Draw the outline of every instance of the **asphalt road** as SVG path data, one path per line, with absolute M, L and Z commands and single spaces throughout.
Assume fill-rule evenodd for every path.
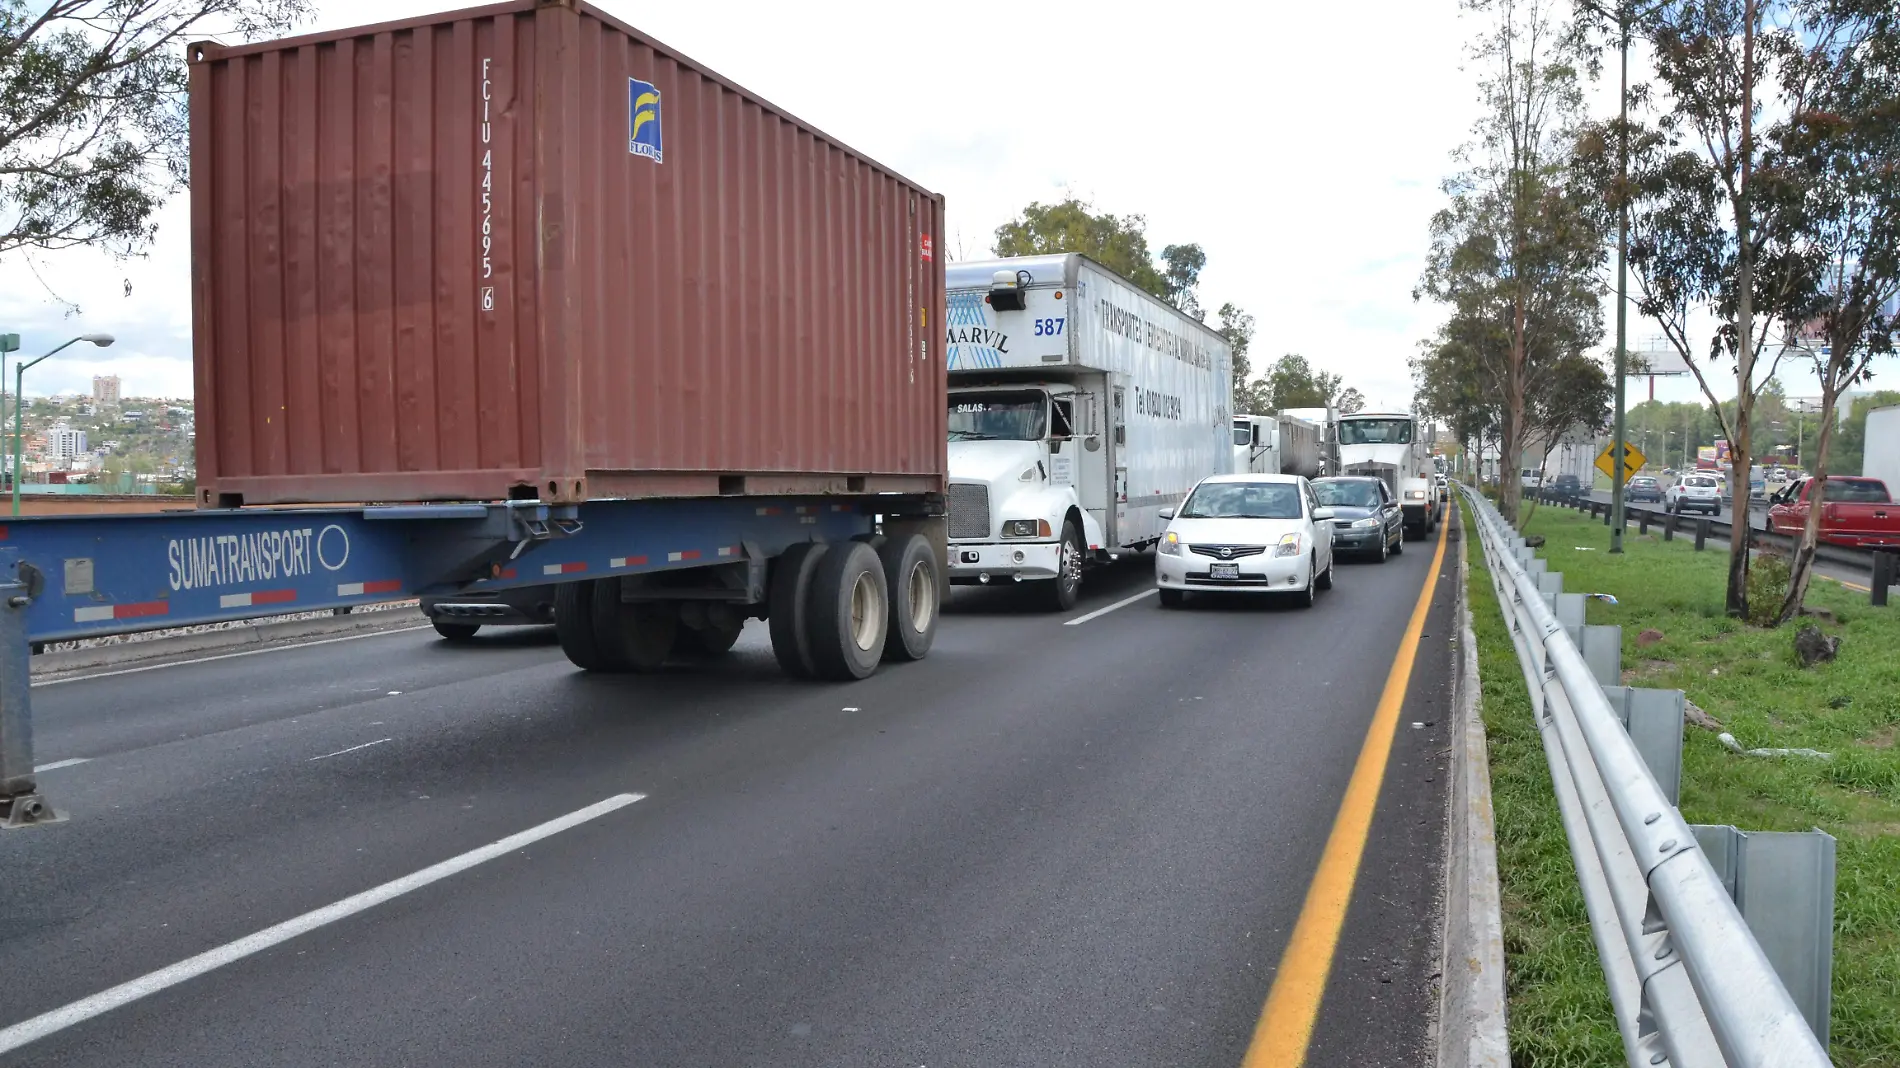
M 1065 624 L 1150 586 L 1146 560 L 1092 577 L 1083 606 L 1062 617 L 1029 611 L 1010 590 L 959 591 L 929 658 L 852 685 L 795 684 L 779 675 L 756 623 L 729 659 L 650 678 L 588 677 L 569 668 L 544 629 L 501 630 L 461 647 L 416 631 L 36 686 L 40 762 L 42 787 L 70 822 L 0 837 L 0 973 L 12 977 L 0 1029 L 70 1007 L 48 1034 L 0 1056 L 1 1065 L 669 1065 L 1238 1065 L 1253 1033 L 1422 584 L 1438 583 L 1307 1063 L 1424 1064 L 1435 986 L 1454 583 L 1429 574 L 1429 541 L 1383 565 L 1340 565 L 1337 586 L 1311 611 L 1251 604 L 1162 611 L 1151 595 L 1073 626 Z M 420 886 L 343 907 L 340 917 L 241 956 L 232 942 L 616 797 L 605 810 Z M 152 978 L 104 1009 L 84 999 L 202 955 L 190 978 Z

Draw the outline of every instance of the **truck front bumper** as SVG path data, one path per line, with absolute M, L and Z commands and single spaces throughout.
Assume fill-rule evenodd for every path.
M 1057 576 L 1060 547 L 1059 542 L 1031 543 L 1012 542 L 1008 543 L 951 543 L 948 548 L 947 570 L 952 585 L 971 585 L 1002 581 L 1052 580 Z

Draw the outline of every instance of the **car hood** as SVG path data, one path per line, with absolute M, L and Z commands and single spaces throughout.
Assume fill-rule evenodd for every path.
M 1277 543 L 1285 534 L 1299 532 L 1304 522 L 1298 519 L 1208 519 L 1186 518 L 1172 521 L 1168 529 L 1183 542 L 1191 544 L 1273 545 Z
M 1375 509 L 1364 507 L 1340 505 L 1324 506 L 1329 507 L 1333 510 L 1335 521 L 1351 521 L 1366 518 L 1375 514 Z

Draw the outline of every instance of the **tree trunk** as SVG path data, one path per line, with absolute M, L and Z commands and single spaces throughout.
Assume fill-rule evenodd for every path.
M 1524 343 L 1525 337 L 1525 308 L 1521 292 L 1513 307 L 1513 336 L 1505 374 L 1505 399 L 1500 462 L 1500 510 L 1506 519 L 1514 524 L 1518 522 L 1522 495 L 1521 469 L 1524 426 L 1525 389 Z
M 1749 564 L 1748 492 L 1751 461 L 1750 425 L 1753 403 L 1752 379 L 1754 358 L 1752 213 L 1750 206 L 1753 136 L 1752 126 L 1755 36 L 1757 0 L 1746 0 L 1744 7 L 1739 178 L 1734 199 L 1737 246 L 1736 370 L 1737 388 L 1735 425 L 1731 442 L 1732 500 L 1730 559 L 1725 604 L 1728 615 L 1747 618 L 1747 585 Z
M 1819 490 L 1809 493 L 1816 498 L 1810 501 L 1803 529 L 1792 559 L 1788 593 L 1774 623 L 1777 627 L 1798 616 L 1811 581 L 1813 563 L 1817 550 L 1821 516 L 1825 503 L 1825 482 L 1827 475 L 1827 462 L 1839 392 L 1824 380 L 1820 430 L 1810 477 Z

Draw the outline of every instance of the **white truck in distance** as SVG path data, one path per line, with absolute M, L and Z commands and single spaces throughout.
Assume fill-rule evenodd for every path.
M 1294 474 L 1311 479 L 1321 475 L 1324 427 L 1285 412 L 1265 415 L 1237 414 L 1233 419 L 1234 445 L 1233 473 Z
M 1033 582 L 1042 587 L 1044 603 L 1056 611 L 1074 605 L 1086 564 L 1151 547 L 1166 529 L 1161 510 L 1176 506 L 1203 477 L 1229 471 L 1234 456 L 1230 425 L 1231 349 L 1218 333 L 1079 254 L 1060 254 L 951 264 L 947 269 L 949 579 L 952 583 Z
M 1371 475 L 1383 479 L 1401 506 L 1407 537 L 1423 537 L 1433 529 L 1439 512 L 1434 478 L 1435 466 L 1429 451 L 1428 435 L 1420 433 L 1417 421 L 1408 413 L 1363 412 L 1337 416 L 1336 427 L 1340 473 L 1346 475 Z

